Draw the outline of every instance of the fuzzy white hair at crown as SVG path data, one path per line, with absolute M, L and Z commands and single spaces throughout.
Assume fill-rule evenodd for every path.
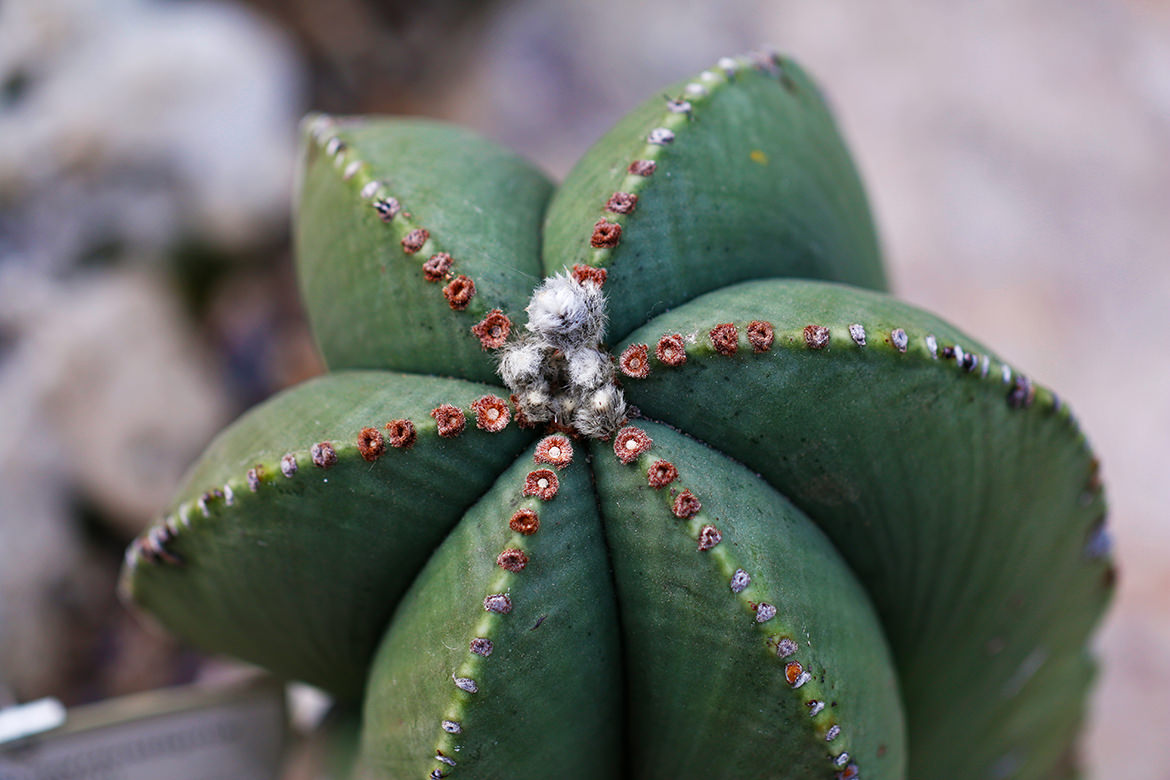
M 526 310 L 530 319 L 525 328 L 561 350 L 587 346 L 596 346 L 603 337 L 607 319 L 604 296 L 596 284 L 581 284 L 566 272 L 547 279 L 534 293 Z

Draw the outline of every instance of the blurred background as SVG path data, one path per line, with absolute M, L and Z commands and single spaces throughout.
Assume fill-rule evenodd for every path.
M 998 0 L 946 4 L 929 0 L 691 3 L 674 0 L 596 0 L 588 4 L 533 0 L 403 2 L 399 0 L 4 0 L 0 16 L 0 705 L 52 695 L 71 705 L 200 678 L 216 665 L 139 625 L 116 601 L 114 587 L 124 545 L 164 506 L 183 470 L 213 434 L 248 405 L 321 370 L 297 302 L 287 241 L 297 119 L 308 110 L 421 114 L 457 121 L 528 155 L 557 178 L 615 119 L 662 86 L 711 65 L 719 56 L 771 44 L 803 61 L 826 90 L 870 189 L 896 293 L 955 322 L 1068 399 L 1102 459 L 1121 574 L 1118 598 L 1096 642 L 1104 662 L 1083 752 L 1093 777 L 1170 778 L 1170 485 L 1170 326 L 1170 3 L 1153 0 Z

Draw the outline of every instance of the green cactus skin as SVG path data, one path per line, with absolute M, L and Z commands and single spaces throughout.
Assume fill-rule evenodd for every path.
M 315 335 L 333 373 L 281 394 L 230 426 L 194 467 L 171 512 L 130 547 L 122 584 L 128 596 L 178 635 L 365 703 L 354 778 L 959 778 L 1074 778 L 1074 747 L 1094 666 L 1085 646 L 1114 585 L 1096 462 L 1066 405 L 952 325 L 886 295 L 876 236 L 856 173 L 814 84 L 794 63 L 770 54 L 727 60 L 638 108 L 589 152 L 556 192 L 530 165 L 458 129 L 418 120 L 308 120 L 296 225 L 299 272 Z M 630 420 L 589 439 L 558 420 L 540 426 L 542 377 L 554 396 L 600 343 L 542 348 L 539 366 L 502 369 L 512 388 L 499 386 L 495 367 L 556 309 L 531 297 L 543 274 L 560 272 L 552 298 L 603 288 L 620 388 L 607 384 L 597 409 L 624 396 Z M 592 415 L 587 393 L 573 402 Z
M 620 338 L 647 319 L 699 294 L 739 281 L 770 276 L 815 278 L 884 290 L 885 282 L 875 230 L 860 180 L 816 86 L 795 63 L 767 61 L 752 69 L 726 63 L 665 90 L 674 100 L 651 99 L 625 118 L 576 165 L 551 202 L 545 225 L 544 268 L 549 275 L 577 263 L 606 268 L 614 280 L 608 295 L 612 337 Z M 613 248 L 597 248 L 580 240 L 599 219 L 622 226 L 621 241 Z M 607 205 L 612 192 L 636 195 L 633 207 Z M 631 172 L 625 161 L 652 162 L 651 173 Z
M 475 339 L 468 339 L 468 330 L 494 310 L 519 313 L 542 276 L 539 260 L 541 218 L 553 185 L 531 165 L 460 128 L 419 120 L 332 121 L 323 117 L 309 117 L 305 126 L 324 141 L 303 145 L 302 178 L 295 215 L 298 276 L 318 344 L 330 370 L 374 368 L 460 376 L 481 381 L 496 382 L 495 360 Z M 452 257 L 451 269 L 434 282 L 420 286 L 420 266 L 441 253 Z M 474 292 L 465 304 L 454 298 L 452 284 Z M 337 209 L 338 203 L 356 204 L 360 198 L 366 208 Z M 416 250 L 412 241 L 426 237 Z

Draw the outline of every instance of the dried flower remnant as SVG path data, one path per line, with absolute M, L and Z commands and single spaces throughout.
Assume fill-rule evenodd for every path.
M 430 416 L 436 420 L 439 437 L 450 438 L 459 436 L 465 430 L 466 420 L 463 410 L 449 404 L 443 404 L 429 412 Z
M 473 280 L 464 275 L 458 275 L 443 288 L 443 294 L 453 310 L 464 310 L 476 293 L 476 288 Z
M 536 533 L 539 529 L 540 523 L 537 513 L 531 509 L 523 508 L 514 513 L 509 522 L 509 526 L 512 531 L 525 535 L 531 535 Z
M 526 496 L 534 496 L 543 500 L 550 500 L 555 497 L 559 489 L 559 481 L 555 473 L 549 469 L 537 469 L 527 474 L 522 492 Z
M 423 274 L 426 281 L 433 282 L 437 282 L 447 277 L 449 273 L 453 263 L 451 255 L 445 252 L 440 252 L 430 256 L 430 257 L 422 266 Z
M 412 230 L 402 239 L 401 244 L 404 252 L 408 254 L 414 254 L 421 250 L 429 238 L 429 231 L 423 228 L 417 228 Z
M 654 462 L 649 468 L 647 474 L 648 485 L 656 489 L 661 489 L 675 480 L 678 476 L 677 468 L 670 462 L 661 459 Z
M 701 501 L 689 490 L 684 490 L 675 497 L 672 506 L 672 511 L 675 516 L 680 519 L 686 519 L 698 513 L 701 509 Z
M 504 314 L 502 310 L 497 308 L 490 311 L 483 320 L 471 328 L 472 334 L 479 338 L 483 349 L 498 349 L 504 345 L 511 331 L 511 320 Z
M 644 344 L 634 344 L 625 349 L 619 359 L 619 366 L 624 374 L 632 378 L 646 378 L 649 374 L 648 346 Z
M 407 419 L 397 419 L 389 422 L 384 426 L 391 446 L 400 449 L 408 449 L 416 442 L 417 434 L 415 427 L 411 421 Z
M 684 364 L 687 359 L 684 340 L 680 334 L 662 336 L 656 344 L 655 353 L 658 360 L 668 366 L 676 367 Z
M 496 563 L 501 568 L 514 573 L 521 571 L 528 563 L 528 556 L 521 550 L 514 548 L 508 548 L 501 552 L 497 557 Z
M 478 428 L 494 433 L 504 430 L 510 419 L 510 411 L 508 405 L 503 399 L 493 395 L 485 395 L 472 403 L 472 408 L 476 415 L 476 423 Z
M 733 323 L 724 323 L 716 326 L 709 331 L 709 337 L 713 347 L 718 353 L 726 356 L 730 356 L 736 354 L 738 347 L 738 331 Z
M 334 448 L 330 442 L 321 442 L 313 445 L 310 449 L 310 456 L 314 465 L 323 469 L 331 467 L 337 463 L 338 457 Z
M 642 454 L 649 450 L 652 445 L 652 439 L 642 430 L 632 426 L 621 429 L 615 436 L 613 447 L 616 457 L 626 464 L 632 463 Z
M 368 462 L 375 462 L 385 451 L 386 446 L 383 436 L 377 429 L 370 427 L 366 427 L 361 430 L 358 436 L 357 441 L 359 451 L 364 460 Z
M 573 451 L 572 446 L 567 437 L 560 435 L 553 435 L 545 438 L 537 445 L 534 455 L 534 462 L 552 465 L 562 470 L 571 463 L 573 458 Z
M 621 226 L 617 223 L 609 222 L 605 218 L 601 218 L 594 225 L 590 241 L 591 247 L 600 249 L 616 247 L 620 241 L 622 230 Z
M 747 328 L 747 335 L 754 352 L 761 353 L 770 350 L 774 342 L 774 329 L 771 323 L 765 321 L 755 320 L 750 322 Z

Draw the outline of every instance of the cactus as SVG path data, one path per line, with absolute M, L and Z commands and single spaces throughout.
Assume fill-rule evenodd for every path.
M 595 145 L 556 190 L 533 166 L 464 130 L 424 120 L 307 118 L 295 222 L 299 277 L 315 335 L 331 373 L 280 394 L 231 425 L 193 468 L 171 511 L 130 547 L 122 583 L 130 598 L 180 636 L 363 703 L 357 778 L 511 777 L 1057 778 L 1075 773 L 1074 745 L 1094 667 L 1085 644 L 1109 597 L 1113 580 L 1096 462 L 1068 409 L 1055 395 L 946 322 L 887 296 L 874 227 L 858 177 L 815 84 L 790 60 L 769 54 L 730 59 L 644 103 Z

